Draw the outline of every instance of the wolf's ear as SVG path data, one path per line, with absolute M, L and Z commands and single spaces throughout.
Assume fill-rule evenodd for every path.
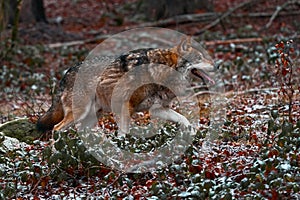
M 191 40 L 191 36 L 186 37 L 182 38 L 180 43 L 179 44 L 176 48 L 177 53 L 180 55 L 184 55 L 186 51 L 187 52 L 190 51 L 192 47 Z

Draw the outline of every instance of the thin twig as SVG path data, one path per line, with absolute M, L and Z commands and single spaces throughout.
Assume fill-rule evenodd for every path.
M 262 38 L 239 38 L 235 39 L 223 40 L 205 41 L 203 42 L 205 46 L 222 45 L 236 44 L 243 43 L 259 43 L 263 42 L 264 39 Z M 111 35 L 100 35 L 100 36 L 93 38 L 85 40 L 71 41 L 72 42 L 58 43 L 48 44 L 47 47 L 50 48 L 56 48 L 74 46 L 81 45 L 90 43 L 94 43 L 98 41 L 101 41 L 107 38 L 111 37 Z M 292 39 L 300 39 L 300 35 L 296 35 L 295 37 L 291 38 Z
M 173 25 L 184 24 L 196 22 L 205 22 L 218 19 L 215 19 L 222 15 L 222 13 L 214 12 L 207 12 L 209 13 L 204 13 L 190 14 L 180 15 L 161 20 L 156 21 L 154 22 L 150 22 L 138 24 L 130 27 L 130 29 L 132 28 L 145 27 L 165 27 Z M 274 14 L 272 13 L 267 13 L 264 12 L 260 13 L 246 13 L 248 14 L 242 13 L 233 14 L 230 16 L 236 18 L 247 17 L 253 18 L 264 17 L 270 17 Z M 281 16 L 300 15 L 300 11 L 291 11 L 293 12 L 283 13 L 278 13 L 279 16 Z
M 245 43 L 259 43 L 263 42 L 264 39 L 262 38 L 236 38 L 238 39 L 223 40 L 205 41 L 203 42 L 205 46 L 222 45 L 234 44 Z M 72 42 L 58 43 L 48 44 L 47 47 L 50 48 L 56 48 L 73 46 L 82 45 L 90 43 L 95 43 L 93 42 L 101 41 L 105 39 L 110 37 L 112 35 L 102 35 L 97 37 L 85 40 L 71 41 Z M 300 35 L 298 35 L 294 38 L 291 39 L 299 39 L 300 37 Z
M 199 31 L 193 35 L 199 35 L 206 31 L 206 30 L 210 29 L 218 24 L 223 20 L 229 16 L 235 11 L 241 8 L 253 3 L 254 1 L 258 1 L 256 0 L 252 0 L 244 2 L 243 2 L 234 7 L 235 8 L 230 9 L 217 19 L 211 23 L 207 25 Z
M 280 11 L 281 11 L 286 7 L 291 4 L 295 4 L 300 2 L 300 1 L 291 0 L 289 1 L 288 1 L 281 5 L 282 6 L 277 6 L 275 11 L 271 17 L 269 21 L 265 26 L 266 29 L 268 29 L 271 25 L 276 17 L 278 16 Z
M 208 12 L 206 13 L 189 14 L 179 15 L 165 19 L 159 20 L 154 22 L 150 22 L 142 23 L 134 25 L 128 27 L 127 30 L 135 28 L 146 27 L 165 27 L 175 25 L 191 23 L 199 22 L 203 22 L 215 20 L 224 13 L 214 12 Z M 261 13 L 242 13 L 232 14 L 231 17 L 236 18 L 246 17 L 255 18 L 266 17 L 270 17 L 273 15 L 273 11 L 272 13 L 259 12 Z M 300 15 L 300 11 L 290 11 L 292 12 L 284 13 L 280 13 L 277 15 L 282 16 Z M 98 32 L 97 31 L 92 33 L 94 35 L 98 35 L 102 33 L 102 30 Z
M 267 93 L 273 91 L 277 91 L 280 89 L 276 87 L 272 87 L 274 88 L 252 88 L 248 90 L 242 91 L 236 91 L 238 92 L 233 91 L 226 93 L 226 96 L 235 95 L 242 95 L 256 93 Z
M 164 27 L 172 25 L 176 25 L 181 24 L 194 22 L 209 21 L 213 20 L 221 14 L 213 12 L 207 12 L 209 13 L 191 14 L 179 15 L 165 19 L 156 21 L 154 22 L 149 22 L 135 25 L 135 26 L 129 28 L 146 27 Z
M 241 17 L 245 18 L 246 17 L 253 18 L 270 17 L 274 14 L 273 13 L 267 12 L 260 12 L 256 13 L 257 12 L 253 13 L 246 13 L 248 14 L 243 13 L 239 13 L 231 15 L 231 17 L 241 18 Z M 285 16 L 300 15 L 300 11 L 288 11 L 290 12 L 278 13 L 278 16 Z
M 223 40 L 207 41 L 203 43 L 207 46 L 218 45 L 220 45 L 234 44 L 241 43 L 259 43 L 263 41 L 263 38 L 236 38 L 238 39 Z
M 98 36 L 90 39 L 82 40 L 73 41 L 69 42 L 59 43 L 48 44 L 47 47 L 50 48 L 54 48 L 67 47 L 72 46 L 83 45 L 89 43 L 93 43 L 97 41 L 101 41 L 110 37 L 112 35 L 100 35 Z
M 273 91 L 277 91 L 281 88 L 274 87 L 276 88 L 255 88 L 243 91 L 230 91 L 222 93 L 223 92 L 207 91 L 202 91 L 195 93 L 192 97 L 203 95 L 219 95 L 227 97 L 232 96 L 238 95 L 242 95 L 254 93 L 264 93 Z
M 240 38 L 236 39 L 224 40 L 204 41 L 204 43 L 207 46 L 217 45 L 221 45 L 241 43 L 259 43 L 263 41 L 263 38 Z M 47 47 L 50 48 L 56 48 L 74 46 L 81 45 L 91 43 L 98 41 L 103 40 L 110 37 L 110 35 L 102 35 L 98 37 L 96 37 L 91 39 L 74 41 L 62 43 L 58 43 L 48 44 Z

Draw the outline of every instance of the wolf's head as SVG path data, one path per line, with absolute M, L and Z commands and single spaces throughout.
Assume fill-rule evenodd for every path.
M 212 73 L 216 70 L 215 69 L 214 64 L 211 58 L 201 46 L 195 42 L 192 43 L 191 37 L 187 37 L 189 38 L 183 38 L 179 45 L 175 47 L 174 48 L 175 53 L 176 52 L 179 57 L 177 66 L 177 70 L 181 71 L 187 75 L 191 78 L 199 81 L 203 81 L 204 83 L 215 84 L 215 82 L 212 77 L 207 74 Z

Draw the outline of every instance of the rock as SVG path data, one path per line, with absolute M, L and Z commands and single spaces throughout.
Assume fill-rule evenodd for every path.
M 10 121 L 0 125 L 0 132 L 4 133 L 2 134 L 4 135 L 13 138 L 15 138 L 23 142 L 30 143 L 32 143 L 34 139 L 39 137 L 40 135 L 37 131 L 35 126 L 36 125 L 32 123 L 26 118 L 22 118 L 11 121 Z
M 9 151 L 12 151 L 17 149 L 24 148 L 28 146 L 29 145 L 24 142 L 20 142 L 18 139 L 6 136 L 2 136 L 1 138 L 1 142 L 2 146 L 1 144 L 0 149 L 1 152 L 5 152 L 5 153 Z M 3 134 L 1 131 L 0 134 Z

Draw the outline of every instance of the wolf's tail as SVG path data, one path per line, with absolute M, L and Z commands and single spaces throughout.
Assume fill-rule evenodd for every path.
M 63 108 L 61 100 L 57 101 L 59 102 L 53 102 L 52 105 L 48 111 L 42 116 L 41 116 L 37 122 L 36 127 L 38 131 L 44 133 L 53 129 L 54 126 L 62 120 L 63 120 L 64 114 Z

